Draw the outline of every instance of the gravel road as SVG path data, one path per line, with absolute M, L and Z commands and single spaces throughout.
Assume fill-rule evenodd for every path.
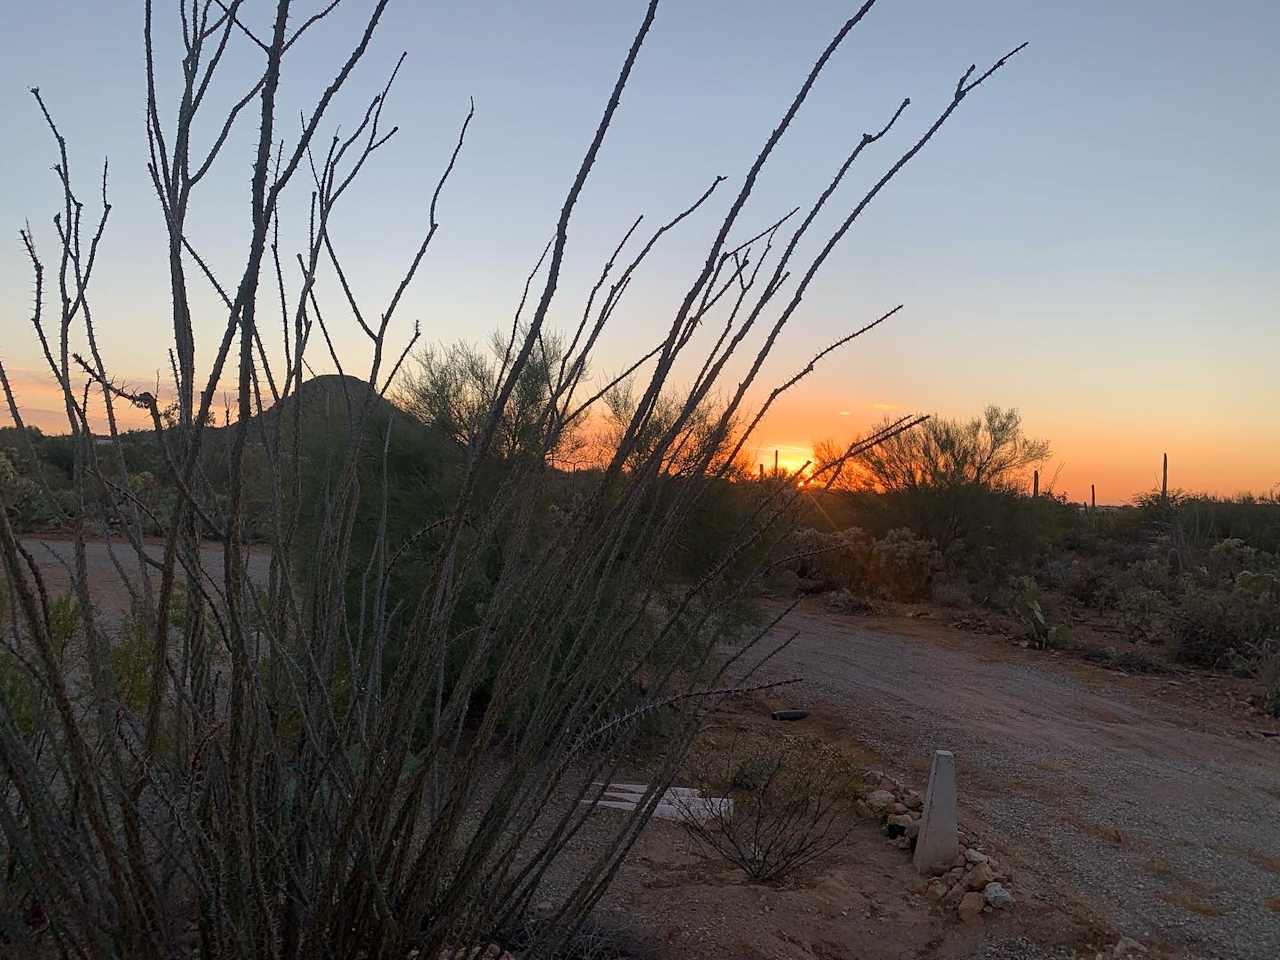
M 1212 716 L 1153 699 L 1142 688 L 1168 682 L 1157 678 L 1134 680 L 923 621 L 862 621 L 805 605 L 793 612 L 777 630 L 778 639 L 798 630 L 800 635 L 768 668 L 771 677 L 802 676 L 795 699 L 832 705 L 848 716 L 859 737 L 919 780 L 934 749 L 953 749 L 957 754 L 963 820 L 1004 845 L 1030 872 L 1090 906 L 1124 934 L 1188 957 L 1272 960 L 1280 956 L 1280 775 L 1280 740 L 1252 740 L 1212 730 Z
M 86 564 L 92 585 L 95 605 L 108 624 L 118 621 L 129 610 L 129 594 L 121 574 L 121 569 L 135 582 L 139 572 L 138 560 L 131 546 L 123 541 L 110 545 L 99 540 L 85 544 Z M 74 562 L 74 544 L 70 540 L 39 537 L 30 537 L 21 541 L 40 568 L 51 596 L 68 591 L 71 583 L 70 570 Z M 212 586 L 221 590 L 223 549 L 219 543 L 202 544 L 202 566 L 214 580 Z M 263 549 L 249 548 L 248 567 L 251 578 L 259 583 L 266 580 L 269 554 Z M 158 560 L 163 558 L 164 544 L 149 541 L 145 546 L 149 557 Z M 153 580 L 158 590 L 159 572 L 152 570 Z

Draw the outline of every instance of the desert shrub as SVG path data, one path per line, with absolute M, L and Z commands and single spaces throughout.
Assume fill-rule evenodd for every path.
M 1069 646 L 1071 642 L 1070 626 L 1051 623 L 1045 611 L 1039 587 L 1033 578 L 1024 575 L 1013 582 L 1013 595 L 1011 611 L 1023 624 L 1029 641 L 1038 649 L 1055 649 Z
M 1050 582 L 1061 590 L 1064 595 L 1074 602 L 1099 609 L 1117 609 L 1121 595 L 1128 586 L 1123 568 L 1105 556 L 1069 554 L 1056 561 L 1050 560 L 1047 565 L 1051 570 Z
M 951 575 L 943 575 L 934 578 L 931 588 L 931 595 L 934 602 L 947 607 L 964 608 L 972 605 L 974 601 L 972 590 L 968 582 L 962 577 Z
M 1261 656 L 1280 635 L 1280 592 L 1251 578 L 1226 589 L 1189 580 L 1176 611 L 1171 618 L 1172 653 L 1182 662 L 1200 667 L 1227 667 L 1249 671 L 1256 669 Z
M 1207 551 L 1205 567 L 1210 576 L 1219 580 L 1233 582 L 1242 575 L 1248 573 L 1263 574 L 1280 566 L 1275 556 L 1251 546 L 1241 539 L 1232 537 L 1220 541 Z
M 152 652 L 151 633 L 143 622 L 132 617 L 124 619 L 119 635 L 110 646 L 109 659 L 120 703 L 135 713 L 142 714 L 150 697 L 150 667 Z
M 28 674 L 28 668 L 14 651 L 0 647 L 0 700 L 5 706 L 5 722 L 11 723 L 18 732 L 26 736 L 33 734 L 39 726 L 39 713 L 42 703 L 41 688 Z
M 1273 642 L 1269 643 L 1259 657 L 1258 676 L 1263 685 L 1262 708 L 1272 716 L 1280 718 L 1280 637 Z
M 1162 556 L 1149 556 L 1132 563 L 1125 567 L 1118 579 L 1120 591 L 1134 587 L 1160 593 L 1167 597 L 1174 597 L 1180 592 L 1183 586 L 1176 571 L 1171 564 L 1169 555 Z
M 828 608 L 837 613 L 847 615 L 869 614 L 879 612 L 876 604 L 865 596 L 846 589 L 840 589 L 826 593 L 822 600 Z
M 814 582 L 822 590 L 845 591 L 855 595 L 877 595 L 898 600 L 913 600 L 928 596 L 933 577 L 943 566 L 942 558 L 933 542 L 919 537 L 909 528 L 892 529 L 879 539 L 874 539 L 858 526 L 839 531 L 797 530 L 785 541 L 785 569 L 802 581 Z
M 934 542 L 920 538 L 906 527 L 891 531 L 874 543 L 871 553 L 871 562 L 873 581 L 881 592 L 896 599 L 908 600 L 927 597 L 933 576 L 942 567 L 942 559 Z
M 0 723 L 10 722 L 21 735 L 28 737 L 43 733 L 47 729 L 49 704 L 48 691 L 32 671 L 41 669 L 35 664 L 37 652 L 28 645 L 23 649 L 0 642 L 0 712 Z M 49 630 L 52 656 L 59 667 L 66 662 L 68 648 L 78 631 L 78 612 L 75 600 L 69 593 L 62 593 L 49 604 Z M 0 621 L 8 621 L 10 601 L 7 582 L 0 579 Z
M 1120 595 L 1116 605 L 1122 626 L 1133 638 L 1153 642 L 1161 642 L 1167 632 L 1171 606 L 1169 601 L 1163 593 L 1143 586 L 1134 586 L 1125 589 Z
M 736 743 L 696 769 L 693 779 L 703 798 L 685 801 L 681 823 L 700 845 L 741 869 L 752 880 L 763 883 L 780 880 L 835 848 L 848 836 L 857 820 L 853 807 L 861 792 L 861 777 L 852 756 L 835 745 L 811 738 L 789 738 L 772 742 Z M 708 798 L 728 798 L 731 807 L 704 802 Z
M 786 543 L 787 567 L 799 577 L 817 582 L 826 590 L 853 589 L 865 589 L 869 576 L 874 543 L 866 532 L 855 526 L 841 531 L 822 531 L 814 529 L 802 529 L 795 532 Z
M 1146 522 L 1175 533 L 1180 541 L 1198 549 L 1206 549 L 1225 539 L 1238 539 L 1248 546 L 1274 554 L 1280 553 L 1280 499 L 1274 493 L 1262 496 L 1244 494 L 1234 497 L 1217 497 L 1206 494 L 1194 494 L 1173 490 L 1163 499 L 1158 490 L 1137 497 L 1137 511 Z

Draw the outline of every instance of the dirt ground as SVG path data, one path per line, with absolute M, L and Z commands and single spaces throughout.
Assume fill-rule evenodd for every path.
M 1152 956 L 1273 960 L 1280 955 L 1280 737 L 1267 736 L 1280 728 L 1246 709 L 1247 683 L 1202 675 L 1129 676 L 1062 655 L 1040 652 L 922 616 L 838 616 L 811 599 L 789 615 L 771 639 L 799 636 L 767 667 L 765 679 L 802 678 L 779 696 L 735 702 L 714 719 L 718 729 L 768 729 L 773 706 L 804 706 L 812 715 L 789 729 L 850 745 L 923 791 L 932 750 L 953 749 L 958 759 L 962 828 L 1013 871 L 1018 907 L 967 927 L 924 897 L 906 854 L 890 846 L 868 822 L 835 854 L 778 887 L 749 884 L 729 866 L 703 857 L 678 825 L 657 820 L 648 827 L 600 909 L 603 924 L 621 934 L 636 956 L 664 960 L 692 958 L 992 958 L 1092 956 L 1123 934 L 1140 940 Z M 105 602 L 122 612 L 127 599 L 105 546 L 92 544 L 88 560 Z M 48 574 L 54 591 L 66 586 L 59 564 L 72 556 L 69 543 L 31 540 L 26 543 Z
M 1249 713 L 1243 701 L 1248 685 L 1226 678 L 1129 677 L 1060 655 L 1024 650 L 999 638 L 977 635 L 924 618 L 838 616 L 809 601 L 777 628 L 776 638 L 800 634 L 768 667 L 768 677 L 800 676 L 805 681 L 788 694 L 796 706 L 819 706 L 843 718 L 856 739 L 922 787 L 934 748 L 956 751 L 963 819 L 993 847 L 1007 849 L 1007 860 L 1064 899 L 1074 899 L 1113 929 L 1166 953 L 1196 957 L 1273 958 L 1280 956 L 1280 917 L 1273 906 L 1280 884 L 1280 738 L 1268 737 L 1277 726 Z
M 1084 904 L 1045 884 L 1031 871 L 1013 871 L 1020 904 L 1014 911 L 986 915 L 978 925 L 968 926 L 924 896 L 924 884 L 911 865 L 910 854 L 889 845 L 876 822 L 865 820 L 835 852 L 777 885 L 752 884 L 734 867 L 705 855 L 676 823 L 652 820 L 601 907 L 601 921 L 622 938 L 630 954 L 655 960 L 683 960 L 690 957 L 753 960 L 817 960 L 934 958 L 1068 956 L 1076 948 L 1091 956 L 1116 937 Z M 782 728 L 768 716 L 782 701 L 761 695 L 724 706 L 713 719 L 706 736 L 800 733 L 847 746 L 870 765 L 884 766 L 884 757 L 863 745 L 848 714 L 819 705 L 806 720 Z M 985 850 L 1005 858 L 1002 847 L 987 843 Z M 603 809 L 597 817 L 618 816 Z

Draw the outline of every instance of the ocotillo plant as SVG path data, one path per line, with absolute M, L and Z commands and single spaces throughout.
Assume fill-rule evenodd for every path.
M 803 244 L 852 166 L 897 125 L 907 100 L 855 141 L 802 218 L 749 205 L 759 176 L 833 56 L 875 4 L 867 0 L 834 32 L 711 225 L 705 247 L 680 279 L 650 349 L 608 384 L 589 379 L 600 338 L 655 243 L 712 210 L 724 177 L 664 213 L 664 223 L 633 244 L 640 221 L 626 225 L 595 286 L 572 316 L 559 364 L 544 363 L 518 456 L 492 456 L 510 401 L 543 355 L 572 221 L 659 8 L 649 0 L 558 213 L 549 245 L 528 280 L 480 428 L 458 451 L 458 469 L 439 515 L 411 530 L 388 524 L 388 452 L 398 421 L 378 413 L 420 331 L 401 322 L 405 294 L 438 236 L 444 191 L 466 143 L 474 107 L 442 151 L 442 171 L 423 207 L 420 234 L 384 299 L 372 303 L 352 276 L 335 211 L 350 205 L 368 161 L 394 138 L 382 119 L 401 65 L 345 128 L 331 117 L 340 92 L 362 64 L 390 0 L 374 0 L 298 124 L 278 96 L 313 31 L 339 4 L 278 1 L 266 25 L 249 18 L 244 0 L 179 0 L 172 44 L 163 44 L 144 3 L 145 134 L 172 310 L 154 339 L 171 345 L 176 413 L 168 417 L 153 393 L 119 382 L 95 332 L 113 320 L 94 296 L 109 213 L 106 168 L 94 179 L 101 215 L 78 189 L 69 144 L 37 90 L 37 119 L 52 133 L 57 195 L 53 258 L 45 259 L 30 229 L 21 234 L 34 278 L 33 330 L 63 402 L 75 454 L 70 579 L 80 618 L 80 642 L 64 659 L 51 629 L 49 585 L 0 504 L 0 547 L 18 664 L 45 709 L 38 728 L 19 727 L 8 694 L 0 692 L 0 833 L 5 872 L 0 905 L 41 917 L 28 952 L 68 957 L 249 958 L 460 956 L 501 937 L 541 894 L 549 870 L 562 871 L 550 918 L 521 956 L 531 960 L 556 952 L 600 898 L 677 770 L 708 708 L 743 685 L 765 654 L 750 653 L 767 628 L 741 636 L 727 614 L 760 577 L 799 485 L 767 484 L 701 577 L 670 579 L 666 562 L 689 519 L 728 476 L 771 403 L 813 369 L 812 361 L 761 399 L 760 368 L 831 254 L 877 196 L 1016 49 L 982 72 L 966 68 L 943 103 L 813 249 Z M 638 720 L 659 709 L 676 717 L 635 812 L 609 819 L 585 858 L 562 858 L 634 740 Z M 627 376 L 643 389 L 614 447 L 569 498 L 548 455 Z M 131 622 L 147 653 L 140 708 L 124 702 L 113 656 L 121 628 L 101 611 L 86 557 L 91 539 L 104 539 L 134 601 Z M 159 508 L 130 487 L 115 410 L 126 402 L 149 415 L 173 502 Z M 320 352 L 344 375 L 359 361 L 337 349 L 354 340 L 369 361 L 330 398 L 323 458 L 308 454 L 305 376 Z M 212 259 L 200 212 L 247 201 L 236 253 Z M 697 371 L 658 432 L 654 411 L 674 394 L 674 369 Z M 210 411 L 224 385 L 235 392 L 225 427 L 215 436 Z M 101 445 L 90 431 L 90 398 L 106 412 L 109 439 Z M 361 506 L 376 519 L 365 551 L 352 538 Z M 8 411 L 24 435 L 22 407 L 0 365 Z M 814 362 L 892 315 L 893 310 L 820 351 Z M 163 531 L 158 550 L 142 539 L 143 516 Z M 406 555 L 415 556 L 410 590 L 396 594 Z M 873 444 L 919 421 L 904 418 L 865 441 Z M 46 262 L 54 265 L 57 296 L 44 303 Z M 814 473 L 811 487 L 840 469 L 840 458 Z M 222 171 L 249 169 L 247 192 Z M 206 470 L 215 444 L 220 487 Z

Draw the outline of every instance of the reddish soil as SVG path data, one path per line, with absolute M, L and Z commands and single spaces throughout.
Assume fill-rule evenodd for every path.
M 986 915 L 972 927 L 924 896 L 924 885 L 910 863 L 909 854 L 890 845 L 875 822 L 865 821 L 837 851 L 776 886 L 752 883 L 737 869 L 704 853 L 677 824 L 653 820 L 641 838 L 602 907 L 602 920 L 642 955 L 658 960 L 684 960 L 691 957 L 754 960 L 954 958 L 974 957 L 984 943 L 1019 943 L 1056 946 L 1066 950 L 1099 948 L 1114 937 L 1083 904 L 1041 884 L 1032 872 L 1016 871 L 1014 882 L 1021 903 L 1013 912 Z M 704 737 L 779 731 L 768 713 L 779 701 L 760 696 L 728 705 L 717 714 Z M 871 764 L 883 760 L 861 744 L 851 722 L 838 711 L 819 706 L 795 730 L 849 746 Z M 1001 848 L 985 845 L 994 856 Z

